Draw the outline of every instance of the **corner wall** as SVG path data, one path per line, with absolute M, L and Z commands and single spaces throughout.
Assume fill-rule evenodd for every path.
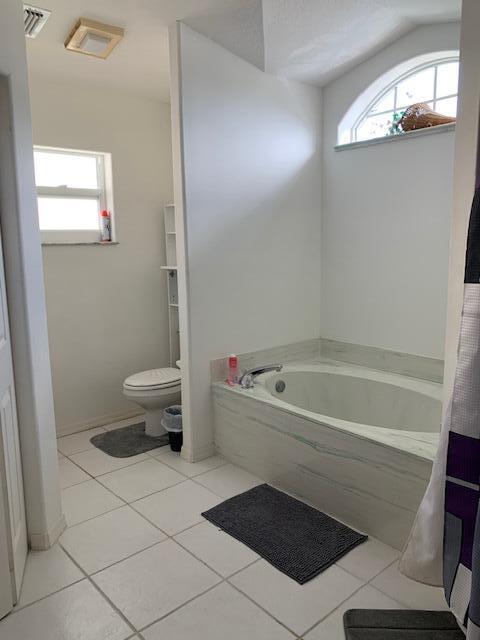
M 110 152 L 112 156 L 116 238 L 120 244 L 113 246 L 43 246 L 43 255 L 57 432 L 65 434 L 92 425 L 104 423 L 139 412 L 139 407 L 123 398 L 122 383 L 126 376 L 139 371 L 169 365 L 168 316 L 165 273 L 159 269 L 165 260 L 163 205 L 172 201 L 170 109 L 168 104 L 114 91 L 99 91 L 85 87 L 55 84 L 34 76 L 30 79 L 34 144 L 77 149 Z
M 271 347 L 318 336 L 318 320 L 320 309 L 319 272 L 321 173 L 320 159 L 321 95 L 317 89 L 266 74 L 181 23 L 171 34 L 173 70 L 172 103 L 174 127 L 174 151 L 177 215 L 184 225 L 185 256 L 182 310 L 186 315 L 182 341 L 182 364 L 184 384 L 183 402 L 186 423 L 183 455 L 190 459 L 199 459 L 213 452 L 213 426 L 210 383 L 210 361 L 233 352 L 244 352 Z
M 12 189 L 15 205 L 2 212 L 2 236 L 11 332 L 25 498 L 29 542 L 34 549 L 48 548 L 56 539 L 65 525 L 61 507 L 52 392 L 41 253 L 34 178 L 30 111 L 22 4 L 14 0 L 6 0 L 2 5 L 2 19 L 0 23 L 0 74 L 7 77 L 10 85 L 12 127 L 11 132 L 13 160 L 9 168 L 15 179 Z
M 463 0 L 461 44 L 461 63 L 459 105 L 459 121 L 457 125 L 455 148 L 455 164 L 453 198 L 453 211 L 451 225 L 446 342 L 445 373 L 445 397 L 450 397 L 453 386 L 457 360 L 457 354 L 464 289 L 464 279 L 467 233 L 476 180 L 476 171 L 480 170 L 478 152 L 480 105 L 480 41 L 478 37 L 478 28 L 480 24 L 480 5 L 477 0 Z
M 452 211 L 454 132 L 441 133 L 341 151 L 335 151 L 338 124 L 355 99 L 377 78 L 398 64 L 423 53 L 459 49 L 459 24 L 452 23 L 418 28 L 324 88 L 324 123 L 322 242 L 322 293 L 321 335 L 326 338 L 442 359 L 444 352 L 447 294 L 449 240 Z

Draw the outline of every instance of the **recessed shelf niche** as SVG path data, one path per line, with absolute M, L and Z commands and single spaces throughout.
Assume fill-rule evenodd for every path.
M 166 248 L 166 264 L 161 267 L 167 274 L 167 286 L 169 321 L 170 364 L 170 366 L 175 367 L 177 362 L 180 358 L 179 313 L 177 265 L 176 240 L 175 223 L 175 209 L 174 205 L 165 205 L 164 210 L 165 240 Z

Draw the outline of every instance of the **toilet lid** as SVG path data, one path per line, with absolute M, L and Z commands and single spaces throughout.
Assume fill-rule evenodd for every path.
M 137 373 L 130 376 L 125 380 L 124 385 L 126 387 L 137 389 L 149 389 L 169 387 L 178 385 L 181 380 L 181 373 L 179 369 L 173 368 L 160 368 L 158 369 L 150 370 Z

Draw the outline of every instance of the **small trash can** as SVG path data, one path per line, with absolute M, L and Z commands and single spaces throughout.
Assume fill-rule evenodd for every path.
M 181 450 L 183 442 L 182 421 L 182 409 L 180 405 L 174 405 L 165 409 L 163 413 L 163 417 L 161 424 L 168 433 L 171 450 L 178 452 Z

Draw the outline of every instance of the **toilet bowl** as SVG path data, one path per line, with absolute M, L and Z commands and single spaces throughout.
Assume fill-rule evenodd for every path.
M 140 405 L 145 411 L 146 434 L 153 437 L 158 437 L 166 434 L 166 430 L 162 427 L 161 422 L 163 411 L 168 406 L 180 403 L 181 393 L 181 373 L 179 369 L 173 368 L 160 368 L 134 374 L 126 378 L 123 384 L 123 392 L 126 398 Z

